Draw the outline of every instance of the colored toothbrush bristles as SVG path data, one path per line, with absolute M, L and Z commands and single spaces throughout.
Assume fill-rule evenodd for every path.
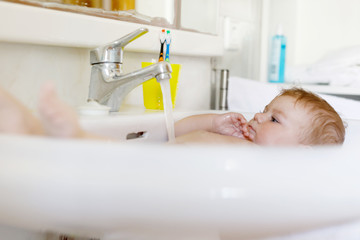
M 166 37 L 165 33 L 165 29 L 162 29 L 162 32 L 160 34 L 160 45 L 161 43 L 160 49 L 159 62 L 162 61 L 164 61 L 164 46 Z
M 170 62 L 169 57 L 170 50 L 171 38 L 170 30 L 167 30 L 166 41 L 166 54 L 165 61 Z

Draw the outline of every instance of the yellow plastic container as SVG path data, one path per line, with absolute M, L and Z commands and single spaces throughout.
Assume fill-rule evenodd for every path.
M 164 110 L 163 103 L 163 97 L 160 85 L 161 84 L 157 82 L 155 78 L 153 78 L 143 83 L 143 93 L 144 105 L 146 109 Z M 171 76 L 170 83 L 171 95 L 172 105 L 174 109 L 175 107 L 178 81 L 181 68 L 181 64 L 171 64 L 172 71 Z M 142 62 L 142 68 L 146 67 L 152 64 L 154 64 L 150 62 Z

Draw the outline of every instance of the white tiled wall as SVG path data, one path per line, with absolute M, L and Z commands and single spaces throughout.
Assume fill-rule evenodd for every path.
M 224 34 L 225 17 L 236 25 L 234 26 L 240 30 L 237 32 L 232 32 L 230 36 L 224 36 L 224 39 L 229 38 L 236 38 L 240 40 L 239 47 L 236 49 L 225 49 L 224 57 L 218 57 L 217 59 L 216 68 L 225 68 L 230 70 L 230 76 L 238 76 L 259 80 L 260 54 L 260 39 L 261 7 L 262 0 L 220 0 L 220 17 L 222 29 L 222 34 Z M 238 34 L 235 37 L 234 34 Z
M 38 91 L 43 83 L 50 81 L 54 83 L 61 98 L 65 101 L 74 106 L 86 100 L 86 94 L 90 75 L 88 67 L 88 52 L 86 49 L 76 48 L 52 47 L 37 45 L 10 43 L 0 42 L 0 85 L 12 93 L 30 108 L 34 109 L 37 104 Z
M 89 61 L 89 55 L 90 49 L 108 43 L 144 26 L 140 24 L 131 23 L 48 9 L 33 7 L 26 5 L 0 1 L 0 85 L 15 95 L 26 105 L 32 109 L 36 109 L 39 88 L 46 81 L 53 81 L 61 98 L 72 106 L 76 107 L 85 103 L 87 99 L 91 68 Z M 176 108 L 189 110 L 210 109 L 210 95 L 211 57 L 222 55 L 222 38 L 217 36 L 177 30 L 172 30 L 171 61 L 182 65 L 179 81 Z M 162 28 L 151 26 L 145 26 L 150 30 L 147 34 L 126 46 L 124 56 L 124 66 L 127 73 L 140 68 L 142 61 L 149 61 L 153 58 L 157 59 L 159 52 L 159 33 Z M 125 100 L 125 104 L 143 106 L 142 88 L 138 86 Z
M 360 41 L 360 34 L 358 30 L 360 19 L 359 10 L 360 12 L 360 1 L 356 0 L 349 0 L 345 1 L 339 0 L 319 0 L 315 1 L 309 0 L 269 0 L 269 15 L 267 20 L 269 24 L 268 34 L 263 37 L 268 38 L 275 34 L 277 25 L 282 23 L 284 32 L 287 38 L 287 58 L 286 62 L 289 66 L 294 65 L 312 64 L 320 59 L 330 52 L 353 46 L 359 45 Z
M 32 109 L 36 109 L 39 88 L 45 81 L 53 81 L 61 98 L 74 107 L 84 104 L 87 98 L 90 76 L 89 49 L 83 47 L 66 47 L 39 45 L 24 43 L 7 42 L 1 41 L 0 46 L 0 85 L 7 89 L 16 96 L 25 104 Z M 224 57 L 217 58 L 217 68 L 230 68 L 230 75 L 242 76 L 257 79 L 259 42 L 258 38 L 259 30 L 259 8 L 261 0 L 219 0 L 220 23 L 224 17 L 229 17 L 245 28 L 241 33 L 242 43 L 240 48 L 235 50 L 226 50 Z M 182 64 L 178 88 L 176 108 L 190 110 L 209 109 L 210 103 L 211 55 L 203 56 L 191 56 L 178 53 L 172 56 L 172 62 Z M 157 58 L 157 54 L 133 52 L 125 50 L 125 71 L 133 71 L 140 67 L 141 61 L 148 61 L 153 58 Z M 138 86 L 125 100 L 125 104 L 133 104 L 142 106 L 142 88 Z M 184 45 L 181 41 L 176 45 Z M 223 28 L 219 28 L 220 35 Z M 202 45 L 209 44 L 203 41 Z
M 42 84 L 48 81 L 52 81 L 55 85 L 60 97 L 69 104 L 75 107 L 82 105 L 86 102 L 89 85 L 91 67 L 89 63 L 89 49 L 81 48 L 60 47 L 24 44 L 0 42 L 0 85 L 8 90 L 12 93 L 31 109 L 35 109 L 37 105 L 38 92 Z M 177 100 L 177 108 L 193 110 L 200 109 L 208 109 L 210 100 L 210 92 L 206 89 L 210 89 L 210 76 L 211 70 L 209 57 L 194 57 L 172 56 L 172 62 L 182 64 L 182 69 L 179 80 Z M 157 55 L 128 52 L 125 51 L 124 58 L 124 66 L 126 71 L 131 71 L 141 68 L 141 61 L 151 61 L 152 58 L 157 58 Z M 142 88 L 140 86 L 129 94 L 124 104 L 131 104 L 143 106 Z

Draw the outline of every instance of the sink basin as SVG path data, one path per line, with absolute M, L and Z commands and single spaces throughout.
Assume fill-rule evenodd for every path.
M 96 133 L 119 138 L 119 142 L 53 139 L 39 137 L 0 135 L 0 187 L 2 191 L 0 201 L 0 224 L 37 232 L 56 232 L 109 240 L 122 239 L 238 239 L 256 239 L 292 233 L 351 221 L 360 218 L 360 192 L 356 183 L 360 181 L 358 153 L 358 140 L 341 147 L 297 148 L 263 148 L 244 146 L 198 146 L 158 144 L 167 140 L 162 112 L 141 113 L 123 113 L 105 117 L 82 117 L 81 124 Z M 178 119 L 190 114 L 185 112 L 177 112 L 174 117 Z M 146 132 L 135 137 L 132 133 Z
M 140 141 L 153 142 L 165 142 L 167 139 L 167 133 L 166 131 L 164 114 L 161 112 L 153 112 L 155 113 L 141 114 L 112 114 L 108 116 L 84 116 L 80 118 L 80 123 L 82 127 L 86 130 L 90 132 L 98 135 L 107 137 L 121 141 L 131 140 L 136 142 Z
M 156 142 L 158 143 L 167 141 L 167 132 L 165 122 L 164 112 L 155 110 L 137 110 L 139 111 L 129 112 L 125 111 L 117 113 L 112 113 L 108 116 L 80 116 L 80 122 L 82 127 L 89 132 L 121 141 L 131 140 L 134 142 Z M 198 111 L 194 112 L 184 111 L 176 111 L 173 113 L 175 122 L 189 115 L 205 113 L 225 113 L 223 112 L 214 110 L 212 111 Z

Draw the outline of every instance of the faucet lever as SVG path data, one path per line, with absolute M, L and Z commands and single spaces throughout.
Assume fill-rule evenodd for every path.
M 148 28 L 139 28 L 133 32 L 123 37 L 108 44 L 101 46 L 98 47 L 90 51 L 90 61 L 91 65 L 103 63 L 118 63 L 122 64 L 123 56 L 123 49 L 127 44 L 131 42 L 148 32 Z

